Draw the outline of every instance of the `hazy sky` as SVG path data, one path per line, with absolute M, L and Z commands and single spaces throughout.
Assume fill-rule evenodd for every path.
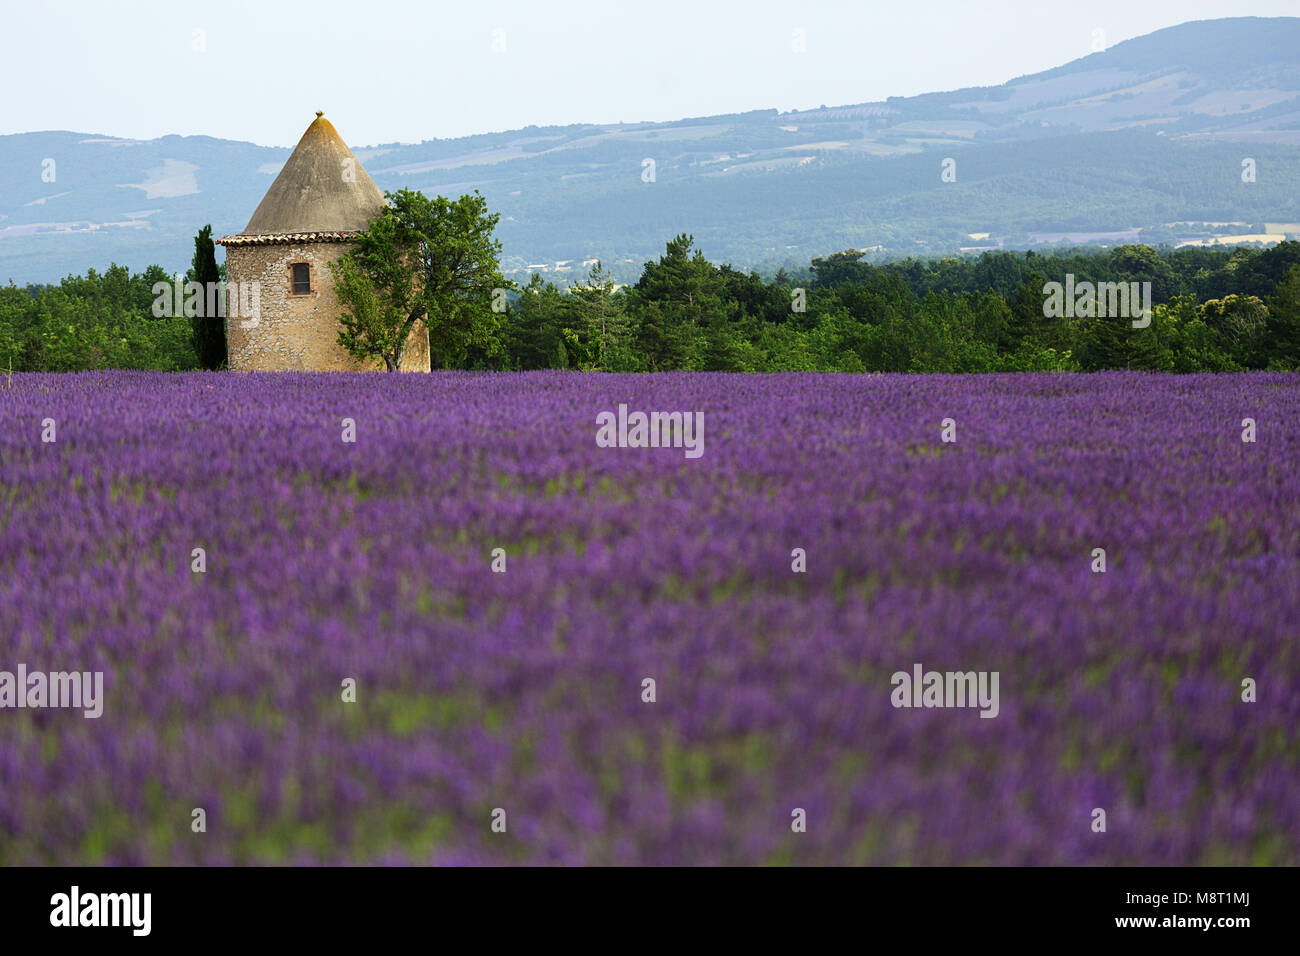
M 409 142 L 537 125 L 670 119 L 755 109 L 804 109 L 1006 81 L 1089 54 L 1098 28 L 1107 45 L 1195 18 L 1300 15 L 1298 0 L 709 0 L 560 0 L 431 2 L 247 0 L 61 3 L 0 0 L 4 89 L 0 109 L 0 134 L 57 129 L 144 139 L 180 132 L 290 147 L 320 108 L 354 147 L 394 141 Z M 804 52 L 794 52 L 801 32 Z

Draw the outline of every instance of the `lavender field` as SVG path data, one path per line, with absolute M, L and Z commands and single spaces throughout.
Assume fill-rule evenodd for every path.
M 744 376 L 697 374 L 172 375 L 125 372 L 16 376 L 0 386 L 0 670 L 103 671 L 103 716 L 56 708 L 0 708 L 0 863 L 871 864 L 1298 864 L 1300 855 L 1300 377 L 1293 375 Z M 627 408 L 704 413 L 704 450 L 597 447 L 597 414 Z M 999 709 L 894 707 L 891 674 L 924 669 L 999 673 Z M 1256 421 L 1257 441 L 1242 442 L 1244 418 Z M 957 441 L 941 442 L 941 421 L 951 418 Z M 343 419 L 355 420 L 355 444 L 343 441 Z

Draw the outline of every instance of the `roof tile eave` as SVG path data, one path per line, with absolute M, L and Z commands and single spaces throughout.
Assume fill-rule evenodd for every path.
M 241 234 L 224 236 L 216 240 L 217 244 L 224 246 L 264 245 L 301 243 L 306 242 L 351 242 L 361 233 L 354 231 L 321 231 L 313 232 L 263 234 Z

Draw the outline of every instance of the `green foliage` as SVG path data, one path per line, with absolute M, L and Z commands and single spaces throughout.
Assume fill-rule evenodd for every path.
M 701 250 L 691 251 L 693 237 L 683 234 L 668 241 L 665 254 L 657 262 L 647 262 L 636 290 L 644 300 L 658 302 L 672 317 L 673 321 L 700 325 L 716 321 L 723 313 L 724 277 L 720 270 L 706 260 Z
M 494 290 L 511 288 L 499 271 L 500 244 L 492 236 L 500 215 L 488 213 L 486 202 L 478 192 L 451 201 L 441 196 L 431 199 L 420 192 L 405 189 L 386 194 L 390 204 L 357 239 L 354 249 L 331 266 L 340 300 L 347 310 L 340 318 L 339 343 L 357 358 L 380 357 L 390 372 L 399 368 L 410 332 L 421 322 L 429 329 L 431 366 L 445 368 L 473 366 L 494 358 L 500 351 L 498 315 L 492 309 Z
M 1300 263 L 1291 266 L 1282 279 L 1276 286 L 1268 302 L 1263 341 L 1260 345 L 1258 356 L 1265 360 L 1269 368 L 1279 370 L 1295 368 L 1300 361 Z
M 617 286 L 598 260 L 591 268 L 585 281 L 569 289 L 570 323 L 561 332 L 570 345 L 570 354 L 577 352 L 577 369 L 606 371 L 631 370 L 635 363 L 632 347 L 626 297 L 617 293 Z
M 1229 372 L 1250 369 L 1300 370 L 1300 242 L 1265 250 L 1160 250 L 1138 246 L 1054 256 L 992 252 L 972 259 L 911 260 L 869 265 L 854 251 L 815 260 L 803 275 L 780 273 L 771 280 L 708 262 L 689 235 L 676 236 L 633 286 L 618 287 L 600 263 L 565 289 L 534 275 L 501 313 L 491 311 L 491 290 L 511 288 L 496 270 L 492 224 L 480 197 L 428 200 L 416 193 L 400 193 L 334 273 L 346 308 L 340 340 L 395 367 L 413 322 L 428 321 L 436 367 L 634 372 L 661 370 L 879 372 L 973 372 L 1126 369 Z M 0 371 L 11 361 L 15 370 L 121 367 L 180 369 L 201 367 L 185 320 L 152 319 L 153 283 L 171 284 L 157 266 L 136 277 L 115 265 L 102 276 L 68 277 L 59 287 L 0 288 Z M 1071 273 L 1080 282 L 1152 282 L 1151 325 L 1136 329 L 1129 318 L 1045 317 L 1043 285 Z
M 572 324 L 572 304 L 565 295 L 551 283 L 544 283 L 538 274 L 534 274 L 527 286 L 522 289 L 506 316 L 503 333 L 503 353 L 507 358 L 503 367 L 513 370 L 534 370 L 552 367 L 566 327 Z
M 1232 294 L 1220 299 L 1210 300 L 1200 307 L 1200 316 L 1236 363 L 1242 367 L 1261 367 L 1267 361 L 1266 335 L 1269 313 L 1264 303 L 1257 297 L 1238 294 Z
M 223 277 L 215 258 L 215 245 L 212 239 L 212 228 L 210 224 L 204 226 L 195 237 L 195 250 L 188 280 L 199 284 L 202 291 L 197 302 L 197 314 L 191 318 L 191 331 L 194 349 L 203 367 L 210 370 L 222 369 L 227 364 L 227 347 L 224 317 L 219 314 L 207 314 L 206 306 L 209 299 L 206 290 L 218 287 Z
M 173 281 L 159 266 L 151 266 L 142 273 L 132 275 L 127 268 L 114 264 L 101 274 L 92 269 L 84 276 L 68 276 L 57 286 L 0 287 L 0 369 L 19 371 L 72 371 L 90 369 L 125 368 L 167 371 L 187 371 L 202 367 L 193 346 L 191 325 L 187 317 L 155 318 L 152 313 L 156 286 L 170 296 Z
M 687 234 L 669 240 L 662 258 L 647 263 L 636 285 L 617 289 L 599 267 L 585 282 L 564 290 L 534 275 L 507 315 L 500 368 L 632 371 L 681 370 L 744 371 L 930 372 L 1066 371 L 1120 368 L 1187 372 L 1300 367 L 1300 266 L 1282 282 L 1262 285 L 1276 315 L 1257 297 L 1230 293 L 1199 305 L 1198 293 L 1224 288 L 1232 277 L 1251 276 L 1252 287 L 1290 261 L 1293 251 L 1161 250 L 1134 245 L 1049 256 L 998 252 L 967 259 L 912 260 L 870 265 L 854 249 L 815 260 L 802 279 L 781 271 L 771 281 L 709 262 Z M 1045 317 L 1044 283 L 1062 280 L 1068 272 L 1080 282 L 1151 282 L 1154 307 L 1150 326 L 1135 329 L 1130 318 Z M 794 307 L 798 291 L 806 308 Z
M 381 358 L 389 372 L 398 370 L 411 332 L 416 323 L 423 321 L 427 312 L 417 293 L 413 253 L 397 238 L 400 231 L 398 220 L 387 211 L 372 222 L 367 232 L 358 237 L 356 245 L 348 254 L 330 264 L 336 295 L 346 310 L 339 318 L 338 343 L 357 359 Z

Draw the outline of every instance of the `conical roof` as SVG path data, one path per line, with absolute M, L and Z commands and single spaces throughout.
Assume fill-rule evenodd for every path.
M 295 235 L 310 233 L 346 233 L 364 231 L 370 220 L 386 206 L 385 197 L 328 120 L 319 111 L 257 208 L 241 236 Z

